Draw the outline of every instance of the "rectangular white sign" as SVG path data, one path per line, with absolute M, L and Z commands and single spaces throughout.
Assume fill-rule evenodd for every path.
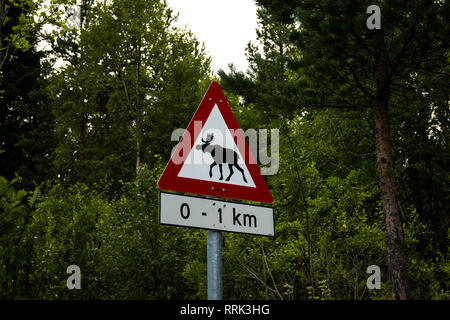
M 270 236 L 274 236 L 273 208 L 232 202 L 214 199 L 210 199 L 169 193 L 160 192 L 159 207 L 159 223 L 169 225 L 192 227 L 232 232 L 252 234 Z

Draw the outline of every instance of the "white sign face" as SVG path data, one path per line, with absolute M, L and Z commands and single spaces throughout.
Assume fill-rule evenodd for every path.
M 159 223 L 170 225 L 192 227 L 224 231 L 269 236 L 274 236 L 273 208 L 225 201 L 220 200 L 203 198 L 160 192 L 159 215 Z
M 252 187 L 255 188 L 254 182 L 233 137 L 217 105 L 215 105 L 203 126 L 195 142 L 178 175 L 180 177 L 202 180 L 219 182 L 229 184 Z M 237 156 L 236 163 L 232 162 L 233 156 L 227 161 L 223 161 L 223 156 L 227 149 L 232 155 L 234 151 Z M 209 141 L 209 147 L 202 148 L 205 144 L 205 139 L 208 143 L 208 137 L 213 140 Z M 217 153 L 217 147 L 225 151 Z M 210 168 L 213 163 L 218 164 Z

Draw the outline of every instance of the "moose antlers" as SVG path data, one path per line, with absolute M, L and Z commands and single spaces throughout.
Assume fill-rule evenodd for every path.
M 214 139 L 214 135 L 212 134 L 207 134 L 206 140 L 202 139 L 204 138 L 201 139 L 203 143 L 208 143 L 206 144 L 212 143 L 210 142 Z

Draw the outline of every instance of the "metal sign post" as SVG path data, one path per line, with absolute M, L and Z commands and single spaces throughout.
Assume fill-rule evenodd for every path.
M 222 237 L 220 231 L 212 230 L 207 230 L 207 269 L 208 291 L 208 300 L 222 300 L 222 293 L 223 289 L 222 282 Z
M 208 300 L 221 300 L 223 296 L 222 293 L 222 242 L 221 231 L 233 232 L 269 236 L 274 236 L 273 208 L 264 206 L 246 204 L 229 201 L 209 196 L 205 198 L 169 193 L 161 191 L 159 202 L 159 224 L 166 225 L 193 227 L 207 229 L 207 262 Z

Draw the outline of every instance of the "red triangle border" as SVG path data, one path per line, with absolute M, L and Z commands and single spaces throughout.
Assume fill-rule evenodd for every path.
M 224 198 L 236 199 L 267 203 L 273 203 L 273 198 L 257 165 L 247 143 L 244 138 L 244 150 L 241 150 L 242 146 L 237 145 L 241 154 L 249 155 L 244 160 L 248 170 L 254 182 L 255 187 L 251 187 L 229 184 L 213 181 L 200 180 L 182 177 L 178 177 L 184 161 L 189 154 L 183 154 L 182 162 L 178 164 L 170 159 L 165 169 L 158 182 L 158 186 L 162 190 L 189 193 Z M 214 106 L 217 105 L 229 129 L 238 130 L 240 128 L 223 93 L 218 82 L 213 81 L 210 85 L 199 106 L 193 116 L 182 139 L 189 133 L 192 138 L 190 147 L 192 148 L 197 138 L 193 133 L 199 134 L 199 132 L 194 132 L 194 121 L 200 121 L 204 125 L 210 114 Z M 174 154 L 180 154 L 181 143 L 179 143 L 176 148 Z M 236 135 L 242 137 L 242 132 L 238 131 Z

